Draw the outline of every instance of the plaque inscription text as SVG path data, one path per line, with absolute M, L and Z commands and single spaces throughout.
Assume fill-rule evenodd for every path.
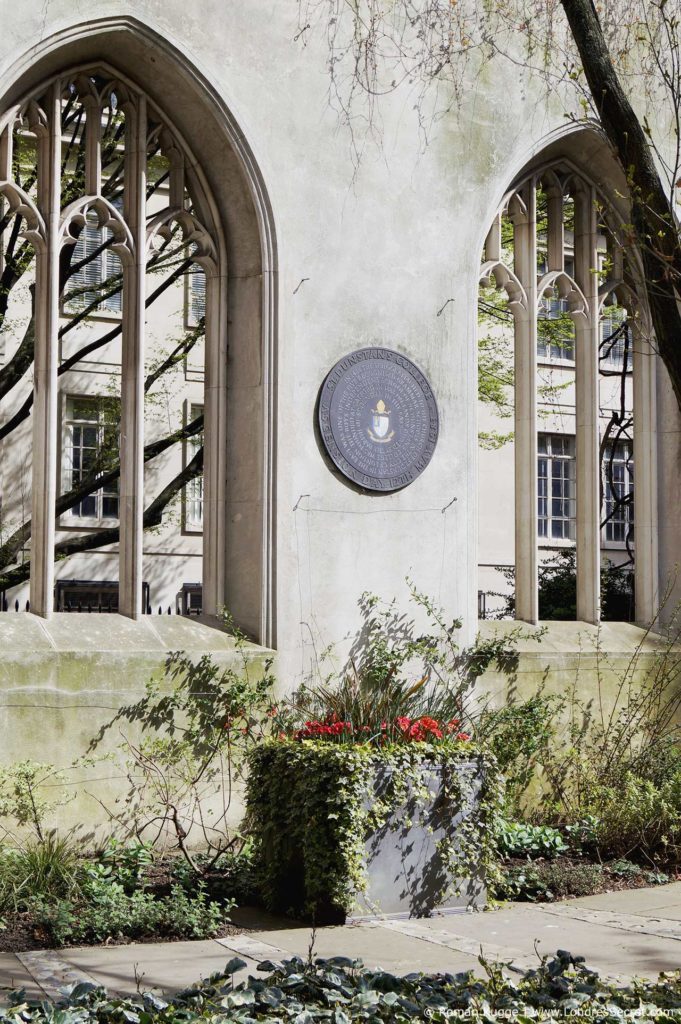
M 408 485 L 426 468 L 437 442 L 439 427 L 437 405 L 431 388 L 423 373 L 405 356 L 385 348 L 366 348 L 351 353 L 336 364 L 323 382 L 319 405 L 319 426 L 325 446 L 332 460 L 345 476 L 365 489 L 379 491 L 392 491 Z

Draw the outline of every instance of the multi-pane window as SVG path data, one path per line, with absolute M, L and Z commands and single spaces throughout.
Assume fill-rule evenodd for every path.
M 199 474 L 188 483 L 185 489 L 185 529 L 198 532 L 203 529 L 203 509 L 204 487 L 203 474 Z M 203 431 L 201 433 L 187 439 L 186 450 L 186 462 L 189 463 L 203 445 Z M 189 411 L 189 423 L 194 420 L 203 413 L 203 406 L 198 404 L 191 404 Z
M 205 273 L 198 265 L 193 265 L 191 272 L 188 274 L 186 319 L 188 328 L 193 328 L 198 326 L 201 320 L 205 315 L 206 291 L 206 282 Z
M 628 441 L 620 441 L 606 447 L 603 460 L 604 525 L 603 530 L 603 540 L 607 543 L 623 543 L 632 536 L 634 519 L 634 469 L 632 444 Z
M 600 325 L 600 361 L 604 370 L 621 370 L 624 366 L 625 350 L 626 348 L 628 361 L 627 370 L 632 370 L 631 340 L 628 334 L 629 328 L 626 323 L 626 313 L 622 308 L 611 307 L 607 314 L 602 317 Z
M 574 328 L 572 322 L 568 317 L 568 301 L 564 298 L 548 296 L 544 298 L 541 303 L 537 326 L 537 353 L 540 359 L 574 361 Z
M 80 397 L 70 396 L 66 400 L 63 430 L 62 493 L 82 489 L 87 492 L 80 495 L 66 515 L 70 520 L 100 521 L 117 519 L 119 514 L 118 479 L 103 487 L 88 486 L 88 478 L 106 471 L 116 459 L 118 448 L 118 403 L 104 397 Z
M 574 540 L 575 536 L 576 508 L 575 459 L 575 440 L 573 436 L 550 434 L 538 434 L 538 537 L 550 540 Z
M 89 309 L 93 315 L 120 313 L 122 306 L 122 269 L 119 257 L 104 245 L 112 236 L 109 230 L 98 226 L 98 216 L 90 210 L 72 254 L 71 266 L 76 268 L 69 279 L 66 291 L 67 296 L 66 313 L 73 314 Z

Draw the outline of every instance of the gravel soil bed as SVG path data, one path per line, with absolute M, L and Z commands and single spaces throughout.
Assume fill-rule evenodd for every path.
M 57 948 L 52 941 L 50 935 L 37 924 L 31 914 L 9 914 L 3 919 L 5 926 L 0 932 L 0 952 L 19 952 Z M 159 935 L 130 938 L 111 939 L 103 944 L 109 946 L 136 943 L 147 943 L 181 941 L 187 940 L 176 936 Z M 231 935 L 242 934 L 250 929 L 225 923 L 215 935 L 214 938 L 223 938 Z M 82 940 L 75 945 L 84 946 Z

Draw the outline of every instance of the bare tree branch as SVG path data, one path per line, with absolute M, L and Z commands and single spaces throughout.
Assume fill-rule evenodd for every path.
M 75 505 L 94 491 L 111 486 L 120 478 L 120 462 L 118 458 L 113 465 L 96 469 L 80 481 L 78 486 L 59 496 L 55 508 L 57 517 L 67 512 Z M 202 413 L 184 427 L 144 447 L 144 460 L 145 464 L 166 451 L 174 445 L 200 434 L 204 425 L 204 418 Z M 22 524 L 0 548 L 0 561 L 6 565 L 11 563 L 31 536 L 31 519 Z
M 145 529 L 160 525 L 164 511 L 169 504 L 191 480 L 201 475 L 203 471 L 203 448 L 200 448 L 184 469 L 179 473 L 172 480 L 151 503 L 144 512 L 143 525 Z M 120 537 L 120 528 L 118 526 L 82 534 L 62 541 L 55 545 L 55 559 L 65 558 L 73 554 L 94 550 L 118 542 Z M 26 581 L 30 575 L 30 560 L 21 565 L 4 572 L 0 573 L 0 588 L 5 590 Z

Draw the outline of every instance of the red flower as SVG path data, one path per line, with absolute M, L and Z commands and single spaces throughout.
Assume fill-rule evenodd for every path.
M 417 742 L 421 742 L 431 739 L 443 739 L 443 734 L 442 729 L 439 722 L 429 716 L 424 716 L 413 721 L 406 716 L 401 716 L 396 719 L 396 724 L 405 739 Z
M 460 724 L 461 719 L 452 719 L 445 723 L 440 722 L 430 716 L 425 715 L 413 720 L 408 716 L 398 716 L 394 721 L 393 726 L 406 742 L 430 742 L 443 739 L 445 734 L 452 735 Z M 321 738 L 333 740 L 347 734 L 352 736 L 356 734 L 362 737 L 358 742 L 364 742 L 367 733 L 373 731 L 370 725 L 364 725 L 356 727 L 349 721 L 341 721 L 337 714 L 329 714 L 323 721 L 315 720 L 307 720 L 303 727 L 293 732 L 293 738 L 299 740 Z M 375 739 L 382 744 L 388 740 L 389 722 L 382 721 L 380 725 L 381 736 Z M 462 741 L 470 740 L 470 734 L 463 732 L 456 732 L 456 739 Z M 280 733 L 280 737 L 284 738 L 285 734 Z
M 306 721 L 304 727 L 295 731 L 293 735 L 296 740 L 324 737 L 333 737 L 342 735 L 345 732 L 353 732 L 352 723 L 339 720 L 337 716 L 330 716 L 323 722 L 316 720 L 310 720 Z

